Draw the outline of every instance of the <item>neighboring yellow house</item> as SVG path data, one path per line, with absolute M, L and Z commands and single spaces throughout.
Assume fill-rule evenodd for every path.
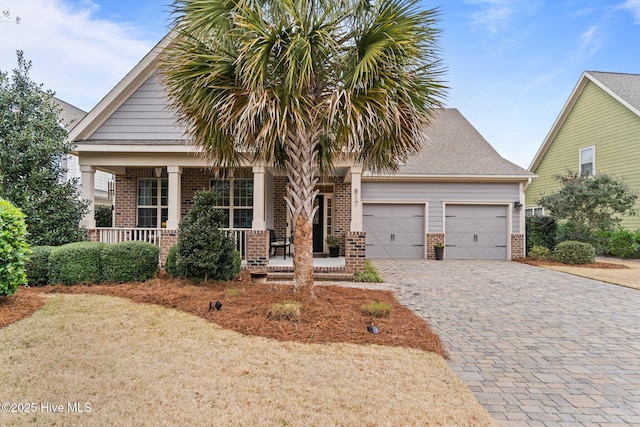
M 538 176 L 526 190 L 526 211 L 528 215 L 545 213 L 536 203 L 542 195 L 555 192 L 561 185 L 553 179 L 553 175 L 564 174 L 567 170 L 589 174 L 606 173 L 622 179 L 635 192 L 640 195 L 640 74 L 611 73 L 587 71 L 583 74 L 530 165 L 529 170 Z M 631 230 L 640 229 L 640 201 L 635 206 L 636 215 L 623 217 L 622 226 Z

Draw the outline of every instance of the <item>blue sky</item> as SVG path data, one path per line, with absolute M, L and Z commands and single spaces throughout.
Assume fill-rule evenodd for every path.
M 440 7 L 441 53 L 448 70 L 446 79 L 450 88 L 446 106 L 458 108 L 502 156 L 527 168 L 584 70 L 633 73 L 640 73 L 640 0 L 477 0 L 433 1 L 423 0 L 424 7 Z M 167 33 L 170 0 L 0 0 L 0 8 L 20 17 L 21 23 L 0 22 L 0 71 L 11 71 L 15 66 L 15 50 L 21 49 L 33 64 L 31 78 L 57 93 L 57 97 L 86 110 L 90 109 Z

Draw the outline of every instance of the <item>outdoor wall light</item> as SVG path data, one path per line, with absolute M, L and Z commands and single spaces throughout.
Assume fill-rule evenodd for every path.
M 514 202 L 514 207 L 516 211 L 520 211 L 521 210 L 523 206 L 521 202 L 519 200 Z

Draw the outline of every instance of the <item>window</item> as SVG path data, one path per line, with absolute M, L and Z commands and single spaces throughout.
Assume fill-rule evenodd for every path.
M 159 178 L 140 178 L 138 182 L 137 207 L 137 227 L 152 228 L 157 228 L 160 226 L 165 226 L 168 216 L 168 180 Z
M 591 146 L 586 148 L 580 149 L 579 155 L 580 167 L 580 176 L 594 176 L 595 172 L 595 146 Z
M 251 228 L 253 219 L 253 181 L 250 179 L 215 179 L 211 181 L 211 188 L 217 195 L 216 202 L 216 206 L 225 212 L 224 228 Z M 231 219 L 232 225 L 229 224 Z
M 525 208 L 525 215 L 528 216 L 540 216 L 544 215 L 544 208 L 542 207 L 532 207 L 528 208 Z

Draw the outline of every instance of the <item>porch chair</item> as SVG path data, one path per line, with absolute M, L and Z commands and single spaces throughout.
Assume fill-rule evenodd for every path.
M 277 250 L 281 247 L 283 250 L 283 259 L 286 259 L 287 251 L 289 252 L 289 256 L 291 257 L 291 242 L 292 238 L 277 239 L 274 229 L 269 229 L 270 237 L 270 244 L 269 251 L 270 255 L 273 251 L 273 256 L 277 256 Z

